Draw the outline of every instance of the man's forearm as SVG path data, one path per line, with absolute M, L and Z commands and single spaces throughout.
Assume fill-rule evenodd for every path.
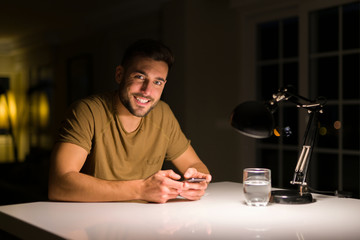
M 54 177 L 50 177 L 49 182 L 49 200 L 66 201 L 91 202 L 121 201 L 144 200 L 142 201 L 164 203 L 171 199 L 176 198 L 181 192 L 183 187 L 183 183 L 178 181 L 181 177 L 171 170 L 163 170 L 165 171 L 160 171 L 145 179 L 125 181 L 109 181 L 100 179 L 77 172 L 69 172 L 56 178 Z
M 210 173 L 208 169 L 204 163 L 202 162 L 199 162 L 195 163 L 188 168 L 194 168 L 199 172 L 207 174 L 211 174 Z
M 59 201 L 68 201 L 91 202 L 116 201 L 123 201 L 136 200 L 140 199 L 140 191 L 142 180 L 124 181 L 109 181 L 100 179 L 77 172 L 70 172 L 58 178 L 50 178 L 49 185 L 49 199 Z

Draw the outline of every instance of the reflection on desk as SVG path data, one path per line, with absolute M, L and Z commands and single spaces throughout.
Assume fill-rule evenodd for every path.
M 286 239 L 360 239 L 360 200 L 354 199 L 346 199 L 314 194 L 316 202 L 303 205 L 292 205 L 270 204 L 265 207 L 250 207 L 245 205 L 242 190 L 242 184 L 230 182 L 210 183 L 204 198 L 198 201 L 174 200 L 164 204 L 127 203 L 123 202 L 113 203 L 75 203 L 53 202 L 39 202 L 4 206 L 0 206 L 0 228 L 23 239 L 145 239 Z

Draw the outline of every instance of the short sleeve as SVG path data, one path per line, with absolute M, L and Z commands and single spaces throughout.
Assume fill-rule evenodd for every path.
M 172 161 L 173 160 L 180 156 L 180 155 L 186 151 L 190 144 L 190 140 L 186 138 L 186 137 L 181 128 L 176 118 L 170 108 L 170 107 L 166 106 L 168 107 L 169 123 L 170 134 L 169 135 L 169 143 L 166 155 L 166 160 Z
M 62 121 L 60 127 L 57 142 L 66 142 L 75 144 L 85 149 L 89 153 L 91 149 L 92 145 L 92 141 L 94 133 L 94 119 L 93 112 L 89 106 L 85 101 L 79 101 L 75 103 L 71 107 L 67 112 L 65 120 Z

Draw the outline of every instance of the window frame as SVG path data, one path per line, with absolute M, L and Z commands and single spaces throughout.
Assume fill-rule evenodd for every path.
M 241 49 L 241 72 L 240 76 L 242 80 L 239 89 L 240 94 L 239 101 L 242 102 L 257 99 L 258 84 L 255 80 L 257 77 L 257 46 L 256 42 L 257 26 L 260 23 L 297 16 L 299 20 L 298 59 L 298 63 L 299 75 L 298 79 L 299 83 L 298 88 L 298 93 L 303 96 L 310 96 L 310 85 L 309 81 L 310 71 L 309 63 L 311 58 L 309 48 L 309 14 L 311 12 L 331 7 L 335 7 L 355 2 L 354 0 L 340 0 L 318 1 L 290 1 L 286 3 L 281 3 L 278 1 L 258 1 L 252 4 L 238 4 L 239 8 L 239 13 Z M 303 133 L 305 132 L 306 124 L 304 120 L 307 114 L 299 110 L 298 123 L 298 143 L 302 144 Z M 252 164 L 255 165 L 259 164 L 258 152 L 264 145 L 258 141 L 251 142 L 254 152 L 252 153 L 247 153 L 247 157 L 253 159 Z M 342 190 L 343 186 L 342 169 L 343 162 L 340 158 L 338 161 L 338 176 L 337 181 L 339 185 L 337 190 Z M 314 152 L 320 151 L 330 153 L 334 153 L 333 149 L 326 150 L 322 149 L 316 149 L 316 146 Z M 342 154 L 342 149 L 339 148 L 336 150 L 338 155 Z M 287 147 L 280 146 L 280 153 Z M 283 162 L 279 162 L 279 169 L 283 167 Z M 309 169 L 314 173 L 318 169 Z M 249 83 L 249 78 L 254 80 Z M 281 175 L 277 178 L 282 179 Z M 358 152 L 360 154 L 360 149 Z

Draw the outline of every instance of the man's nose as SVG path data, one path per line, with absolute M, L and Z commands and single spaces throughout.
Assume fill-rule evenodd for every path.
M 151 90 L 151 88 L 150 84 L 148 80 L 145 80 L 142 85 L 141 87 L 141 91 L 145 93 L 145 94 L 149 94 Z

